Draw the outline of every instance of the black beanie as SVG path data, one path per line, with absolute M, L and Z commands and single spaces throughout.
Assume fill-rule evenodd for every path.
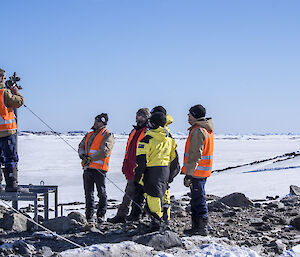
M 154 107 L 151 111 L 151 114 L 158 112 L 161 112 L 166 115 L 166 113 L 167 113 L 165 108 L 162 106 L 158 106 Z
M 95 117 L 95 120 L 99 121 L 97 122 L 101 122 L 105 125 L 107 125 L 108 120 L 108 116 L 107 113 L 102 113 L 98 115 Z
M 206 113 L 206 110 L 202 105 L 198 104 L 199 105 L 194 105 L 196 106 L 191 107 L 189 111 L 192 116 L 197 119 L 205 117 Z
M 166 123 L 166 115 L 164 113 L 160 112 L 157 112 L 153 113 L 150 117 L 150 122 L 153 129 L 155 129 L 159 127 L 159 126 L 164 127 Z

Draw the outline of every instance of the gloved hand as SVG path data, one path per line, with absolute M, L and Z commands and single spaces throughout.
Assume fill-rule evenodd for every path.
M 82 156 L 82 162 L 83 166 L 87 166 L 92 162 L 91 157 L 87 156 Z
M 184 178 L 184 186 L 189 187 L 191 186 L 192 182 L 192 176 L 188 175 L 187 174 Z

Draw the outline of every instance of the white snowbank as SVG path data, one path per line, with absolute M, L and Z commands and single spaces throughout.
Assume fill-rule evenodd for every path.
M 64 257 L 69 257 L 73 256 L 84 257 L 111 257 L 116 256 L 120 257 L 124 256 L 137 257 L 141 256 L 146 257 L 184 257 L 197 256 L 202 257 L 207 256 L 230 257 L 259 257 L 259 255 L 250 249 L 243 247 L 231 246 L 224 243 L 223 244 L 214 242 L 213 238 L 211 238 L 211 243 L 202 244 L 196 245 L 193 242 L 197 241 L 197 237 L 193 237 L 190 239 L 184 238 L 183 240 L 188 240 L 188 250 L 180 248 L 176 248 L 170 249 L 166 251 L 155 251 L 153 248 L 145 246 L 129 241 L 113 244 L 98 244 L 83 248 L 79 248 L 65 251 L 60 254 Z M 201 236 L 200 239 L 201 242 Z

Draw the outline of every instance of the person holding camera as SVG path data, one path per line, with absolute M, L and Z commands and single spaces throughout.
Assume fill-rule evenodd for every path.
M 108 119 L 108 115 L 106 113 L 102 113 L 96 116 L 92 130 L 92 131 L 87 133 L 79 145 L 78 152 L 79 156 L 82 161 L 82 165 L 84 170 L 83 178 L 85 195 L 86 207 L 85 214 L 88 222 L 94 222 L 93 218 L 95 206 L 94 201 L 94 185 L 96 184 L 99 199 L 97 211 L 97 222 L 102 224 L 107 208 L 107 197 L 105 183 L 106 172 L 108 172 L 110 156 L 114 145 L 114 135 L 106 127 Z
M 6 183 L 5 192 L 14 192 L 18 191 L 18 172 L 17 165 L 18 161 L 16 133 L 17 131 L 17 123 L 15 114 L 13 110 L 22 106 L 24 102 L 24 98 L 22 96 L 19 92 L 15 83 L 11 84 L 9 88 L 5 88 L 5 82 L 6 78 L 4 69 L 0 69 L 0 135 L 0 163 L 5 167 L 0 170 L 0 192 L 4 190 L 1 185 L 2 179 L 2 171 L 3 171 Z

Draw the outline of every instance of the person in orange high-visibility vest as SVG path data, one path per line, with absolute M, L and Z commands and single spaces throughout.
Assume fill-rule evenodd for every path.
M 211 174 L 212 170 L 213 158 L 214 136 L 213 132 L 214 130 L 214 126 L 211 118 L 205 118 L 206 112 L 205 108 L 199 104 L 190 108 L 188 116 L 188 121 L 191 126 L 189 129 L 189 135 L 186 142 L 184 156 L 184 162 L 181 171 L 185 175 L 184 184 L 186 187 L 190 187 L 191 191 L 191 202 L 192 228 L 184 231 L 187 235 L 201 235 L 206 236 L 208 233 L 207 229 L 208 217 L 208 210 L 205 198 L 205 184 L 207 179 Z
M 147 108 L 142 108 L 137 111 L 136 116 L 136 124 L 130 134 L 127 142 L 124 160 L 123 163 L 122 170 L 127 180 L 127 184 L 125 190 L 125 194 L 116 214 L 113 218 L 108 218 L 107 221 L 113 223 L 125 223 L 126 220 L 131 221 L 138 220 L 141 213 L 141 208 L 136 204 L 142 205 L 144 200 L 144 196 L 143 187 L 139 184 L 134 182 L 134 170 L 136 166 L 136 151 L 137 145 L 140 141 L 145 135 L 148 129 L 147 125 L 148 123 L 148 119 L 150 116 L 150 110 Z M 127 216 L 129 212 L 130 206 L 131 204 L 131 209 L 129 217 Z M 134 203 L 131 201 L 134 200 Z
M 80 158 L 81 158 L 84 171 L 83 176 L 84 188 L 85 194 L 86 208 L 85 212 L 88 222 L 93 222 L 94 220 L 93 216 L 95 207 L 94 200 L 94 184 L 96 184 L 99 199 L 97 211 L 97 223 L 103 223 L 107 207 L 107 197 L 105 183 L 105 178 L 109 168 L 109 161 L 114 142 L 114 135 L 106 127 L 108 119 L 108 116 L 105 112 L 95 117 L 95 121 L 91 132 L 87 133 L 79 145 L 78 152 Z
M 3 171 L 6 183 L 5 191 L 10 192 L 23 191 L 18 185 L 18 171 L 17 166 L 18 160 L 16 135 L 17 129 L 17 123 L 15 115 L 13 110 L 22 106 L 24 102 L 23 96 L 19 93 L 17 86 L 12 86 L 9 88 L 5 88 L 4 85 L 6 77 L 4 70 L 0 69 L 0 193 L 3 189 L 1 185 L 2 181 L 2 171 Z M 5 167 L 1 169 L 2 164 Z

